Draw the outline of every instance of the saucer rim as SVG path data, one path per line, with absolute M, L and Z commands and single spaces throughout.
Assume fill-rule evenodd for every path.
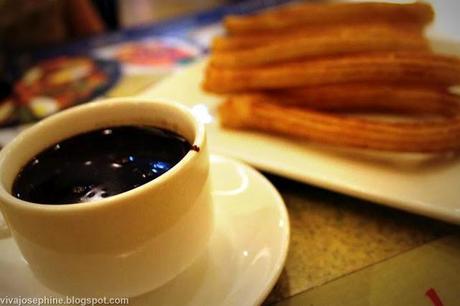
M 210 156 L 210 165 L 213 166 L 213 158 L 217 158 L 229 163 L 236 167 L 243 167 L 252 177 L 257 179 L 263 184 L 266 191 L 271 193 L 273 197 L 273 205 L 276 201 L 276 206 L 272 206 L 279 211 L 280 217 L 284 223 L 283 227 L 284 229 L 282 237 L 280 240 L 280 254 L 279 258 L 276 262 L 271 274 L 264 283 L 264 288 L 251 305 L 260 305 L 267 298 L 279 279 L 285 265 L 290 245 L 290 233 L 291 235 L 289 215 L 284 199 L 276 188 L 263 174 L 245 162 L 232 157 L 230 157 L 220 154 L 214 153 L 211 149 Z

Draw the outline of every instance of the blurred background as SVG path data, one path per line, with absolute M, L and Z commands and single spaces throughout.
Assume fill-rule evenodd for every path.
M 74 39 L 116 30 L 120 28 L 133 26 L 153 22 L 202 9 L 208 8 L 220 1 L 168 1 L 166 5 L 165 1 L 143 0 L 126 1 L 120 0 L 43 0 L 39 1 L 21 0 L 16 1 L 2 0 L 0 4 L 0 26 L 2 45 L 10 49 L 23 48 L 33 48 L 60 43 Z
M 205 50 L 209 35 L 205 34 L 192 39 L 189 32 L 202 28 L 222 17 L 221 7 L 236 5 L 242 1 L 206 0 L 187 1 L 183 0 L 163 1 L 151 0 L 0 0 L 0 107 L 0 126 L 9 127 L 35 121 L 63 108 L 105 95 L 112 96 L 131 95 L 161 79 L 166 75 L 199 57 Z M 3 138 L 4 131 L 0 131 L 0 145 L 6 142 Z M 250 1 L 260 7 L 265 6 L 261 1 Z M 208 12 L 200 17 L 195 15 L 200 12 Z
M 196 0 L 192 1 L 180 0 L 167 1 L 151 0 L 44 0 L 37 1 L 30 0 L 0 0 L 0 39 L 2 48 L 8 51 L 40 48 L 70 41 L 81 38 L 126 28 L 149 24 L 208 9 L 224 4 L 238 3 L 242 1 L 218 0 Z

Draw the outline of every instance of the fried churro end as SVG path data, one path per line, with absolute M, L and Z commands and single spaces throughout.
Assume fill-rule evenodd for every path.
M 250 121 L 251 114 L 249 104 L 248 104 L 244 95 L 241 95 L 236 99 L 232 96 L 228 98 L 222 103 L 218 106 L 218 114 L 220 121 L 221 126 L 228 128 L 233 128 L 240 129 L 247 128 Z

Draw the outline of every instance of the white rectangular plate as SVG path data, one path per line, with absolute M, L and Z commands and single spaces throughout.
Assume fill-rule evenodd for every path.
M 408 154 L 394 154 L 334 148 L 259 133 L 227 130 L 220 128 L 215 112 L 217 105 L 222 101 L 222 97 L 208 94 L 200 89 L 206 61 L 202 61 L 162 81 L 144 92 L 142 96 L 156 99 L 176 101 L 190 106 L 197 116 L 208 122 L 208 134 L 211 151 L 243 160 L 263 170 L 314 185 L 408 211 L 453 223 L 460 224 L 460 160 L 460 156 L 431 156 Z M 434 43 L 435 50 L 447 53 L 460 54 L 460 44 L 439 40 Z

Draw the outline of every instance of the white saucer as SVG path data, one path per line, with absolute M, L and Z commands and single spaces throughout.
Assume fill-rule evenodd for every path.
M 141 296 L 130 299 L 130 306 L 151 305 L 159 306 L 188 305 L 229 305 L 258 305 L 264 300 L 274 285 L 280 274 L 286 258 L 289 241 L 289 222 L 287 212 L 282 199 L 274 187 L 260 174 L 248 166 L 224 157 L 211 155 L 211 169 L 215 209 L 216 229 L 206 253 L 184 272 L 172 281 L 160 288 Z M 12 239 L 8 238 L 0 241 L 0 296 L 40 297 L 58 295 L 39 283 L 33 276 Z

